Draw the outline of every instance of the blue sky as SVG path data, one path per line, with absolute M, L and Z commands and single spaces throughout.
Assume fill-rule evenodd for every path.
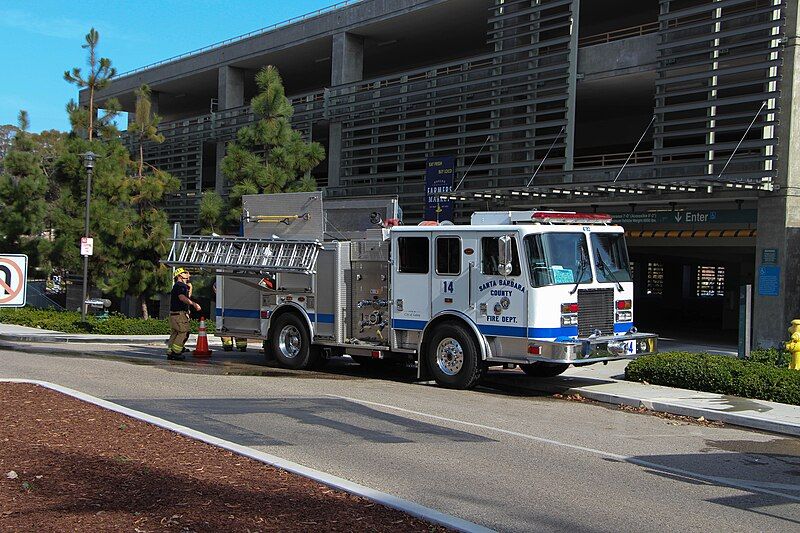
M 99 54 L 110 59 L 120 73 L 336 4 L 338 0 L 232 0 L 222 1 L 200 0 L 71 0 L 0 0 L 0 31 L 4 49 L 0 57 L 0 69 L 4 74 L 0 90 L 0 124 L 16 124 L 18 111 L 23 108 L 29 112 L 32 132 L 48 129 L 68 130 L 69 126 L 64 108 L 70 98 L 77 98 L 77 88 L 63 80 L 63 72 L 76 66 L 86 69 L 86 53 L 81 47 L 85 35 L 92 26 L 100 32 Z

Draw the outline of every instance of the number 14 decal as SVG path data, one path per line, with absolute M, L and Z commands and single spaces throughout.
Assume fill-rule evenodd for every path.
M 443 292 L 446 293 L 453 293 L 454 291 L 453 285 L 453 281 L 443 281 Z

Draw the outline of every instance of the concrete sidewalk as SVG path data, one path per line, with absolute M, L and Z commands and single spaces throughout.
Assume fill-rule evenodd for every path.
M 91 343 L 114 344 L 140 344 L 165 343 L 169 336 L 165 335 L 126 335 L 71 334 L 55 331 L 8 324 L 0 324 L 0 340 L 17 342 L 52 343 Z
M 512 388 L 518 391 L 576 394 L 588 399 L 606 403 L 646 408 L 654 411 L 724 422 L 729 424 L 800 437 L 800 407 L 772 402 L 624 381 L 624 369 L 629 361 L 613 361 L 606 365 L 600 364 L 571 368 L 557 378 L 539 379 L 530 378 L 517 370 L 491 371 L 484 384 L 501 390 Z M 69 334 L 0 323 L 0 348 L 66 356 L 87 356 L 145 360 L 160 363 L 164 358 L 164 346 L 168 336 L 125 336 Z M 247 352 L 222 352 L 220 338 L 208 336 L 209 344 L 214 352 L 211 364 L 225 365 L 233 363 L 263 366 L 263 353 L 252 342 Z M 687 344 L 667 339 L 659 344 L 662 350 L 668 350 L 719 353 L 735 356 L 735 346 Z M 187 346 L 191 351 L 197 336 L 193 334 Z M 187 364 L 192 364 L 193 357 L 187 357 Z

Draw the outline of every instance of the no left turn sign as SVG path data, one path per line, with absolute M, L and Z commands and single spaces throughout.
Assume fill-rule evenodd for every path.
M 27 267 L 28 259 L 26 255 L 16 254 L 9 254 L 7 255 L 0 255 L 0 307 L 23 307 L 26 302 Z

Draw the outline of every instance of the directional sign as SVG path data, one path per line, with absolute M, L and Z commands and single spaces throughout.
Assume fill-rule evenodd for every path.
M 696 225 L 742 223 L 754 225 L 757 221 L 757 209 L 705 210 L 685 209 L 684 210 L 612 214 L 613 222 L 621 225 L 632 224 L 691 224 Z
M 26 302 L 27 269 L 28 259 L 26 255 L 16 254 L 0 255 L 0 307 L 23 307 Z

